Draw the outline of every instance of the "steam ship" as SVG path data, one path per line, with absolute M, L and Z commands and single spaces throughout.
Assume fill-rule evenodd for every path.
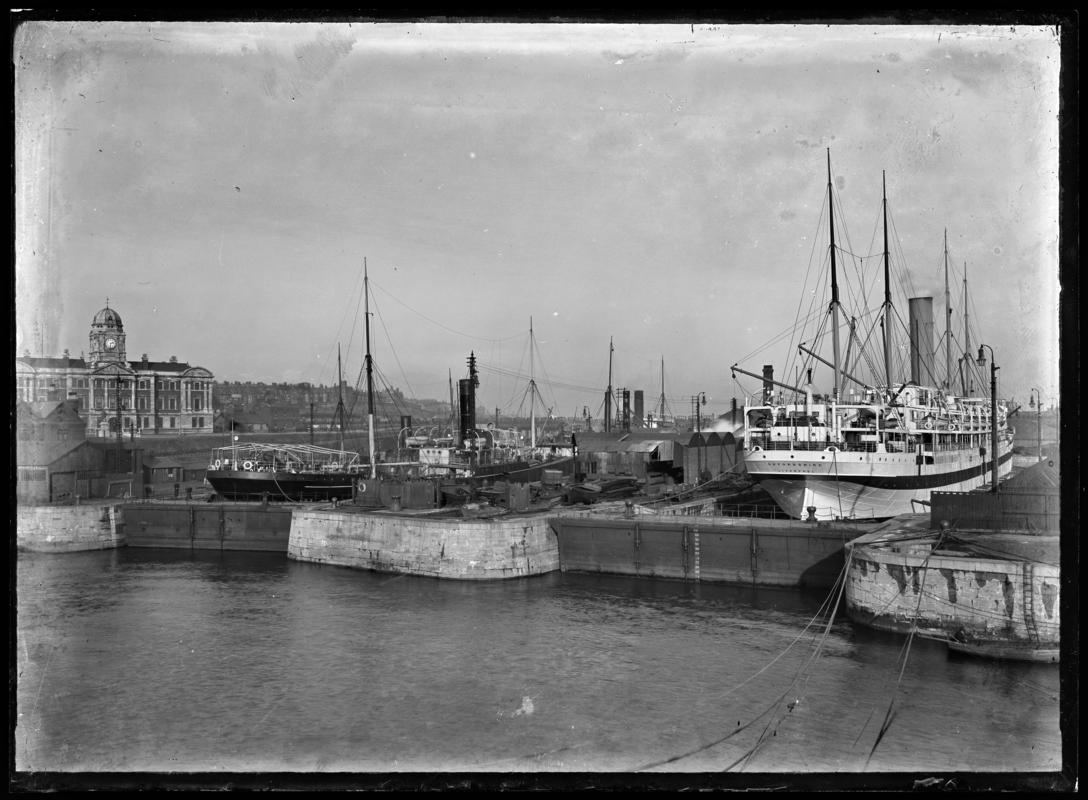
M 887 225 L 887 193 L 883 191 L 884 265 L 884 302 L 882 306 L 883 355 L 867 352 L 856 321 L 869 315 L 862 311 L 850 317 L 840 301 L 830 158 L 828 153 L 828 216 L 830 272 L 830 301 L 824 321 L 831 334 L 833 354 L 829 361 L 803 342 L 798 348 L 807 380 L 801 387 L 776 379 L 772 365 L 764 365 L 761 376 L 733 365 L 732 371 L 762 380 L 762 391 L 747 400 L 744 418 L 744 460 L 747 471 L 787 514 L 798 519 L 880 519 L 923 510 L 933 491 L 969 491 L 990 483 L 993 487 L 1012 470 L 1013 431 L 1008 425 L 1008 410 L 996 401 L 996 365 L 991 363 L 991 397 L 985 398 L 972 393 L 971 369 L 985 367 L 985 345 L 980 346 L 976 359 L 972 354 L 966 313 L 958 392 L 952 366 L 951 304 L 948 290 L 947 233 L 945 243 L 946 367 L 941 377 L 934 366 L 932 296 L 909 298 L 910 377 L 893 379 L 893 321 Z M 811 379 L 817 363 L 830 368 L 832 384 L 830 392 L 818 393 Z M 849 319 L 850 346 L 857 345 L 856 355 L 841 357 L 840 330 Z M 966 269 L 963 300 L 966 309 Z

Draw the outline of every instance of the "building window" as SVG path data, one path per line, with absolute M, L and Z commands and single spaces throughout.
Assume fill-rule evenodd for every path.
M 149 421 L 149 417 L 145 416 L 144 418 L 143 416 L 143 428 L 147 428 L 150 427 Z
M 176 418 L 174 417 L 170 417 L 169 420 L 169 427 L 172 429 L 176 427 Z
M 169 400 L 169 410 L 177 410 L 177 398 L 170 397 Z

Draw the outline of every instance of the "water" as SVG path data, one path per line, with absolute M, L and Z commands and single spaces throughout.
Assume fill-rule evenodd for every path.
M 291 561 L 280 555 L 129 549 L 59 555 L 19 554 L 17 569 L 17 712 L 14 764 L 19 771 L 129 772 L 549 772 L 588 771 L 707 772 L 1057 772 L 1061 767 L 1058 667 L 952 657 L 937 643 L 914 640 L 902 671 L 904 638 L 816 620 L 824 595 L 560 573 L 530 579 L 474 583 L 389 575 Z M 892 723 L 873 749 L 892 702 Z

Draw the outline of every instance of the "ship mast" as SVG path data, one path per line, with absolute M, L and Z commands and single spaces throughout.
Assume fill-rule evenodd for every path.
M 663 422 L 665 417 L 665 389 L 664 368 L 663 355 L 661 361 L 661 388 L 659 410 L 659 427 L 663 426 Z
M 530 317 L 530 380 L 529 384 L 530 396 L 531 426 L 531 447 L 536 448 L 535 397 L 536 390 L 534 376 L 534 368 L 533 353 L 534 343 L 532 317 Z
M 612 337 L 610 337 L 609 373 L 604 406 L 605 417 L 604 428 L 605 432 L 611 432 L 612 416 L 611 407 L 613 386 L 612 388 L 612 355 L 614 350 Z
M 339 450 L 344 451 L 344 418 L 343 385 L 341 366 L 341 355 L 340 346 L 338 342 L 338 402 L 336 411 L 338 420 L 339 436 Z
M 376 478 L 374 420 L 374 402 L 372 358 L 370 348 L 370 322 L 368 276 L 366 260 L 364 256 L 364 289 L 365 303 L 364 307 L 366 348 L 365 363 L 367 387 L 368 409 L 368 435 L 370 470 L 370 475 L 372 479 Z
M 944 267 L 945 289 L 946 319 L 946 373 L 945 388 L 951 392 L 952 387 L 952 363 L 951 320 L 952 313 L 950 295 L 948 281 L 948 259 L 947 236 L 947 229 L 944 230 Z
M 831 270 L 831 283 L 832 297 L 829 310 L 832 316 L 833 355 L 834 371 L 833 400 L 837 402 L 839 398 L 840 382 L 840 350 L 838 317 L 839 305 L 835 244 L 834 240 L 833 205 L 830 159 L 830 151 L 828 147 L 827 154 L 828 177 L 829 221 Z
M 449 426 L 452 435 L 453 428 L 457 420 L 457 405 L 452 380 L 452 370 L 448 369 L 449 379 L 449 388 L 451 411 Z
M 882 170 L 883 216 L 884 296 L 884 351 L 886 390 L 890 398 L 892 390 L 892 379 L 891 374 L 892 368 L 891 353 L 892 319 L 892 308 L 890 290 L 890 275 L 887 218 L 886 179 L 886 173 Z
M 969 397 L 973 392 L 973 385 L 970 380 L 971 348 L 970 344 L 968 318 L 969 314 L 968 310 L 969 306 L 967 299 L 967 264 L 965 260 L 964 267 L 964 339 L 965 345 L 964 395 Z

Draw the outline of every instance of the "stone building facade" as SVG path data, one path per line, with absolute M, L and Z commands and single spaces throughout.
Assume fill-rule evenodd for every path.
M 128 360 L 126 336 L 120 314 L 107 305 L 93 317 L 89 334 L 88 357 L 71 358 L 67 349 L 61 357 L 32 356 L 28 353 L 16 358 L 16 390 L 18 399 L 30 403 L 78 400 L 78 413 L 85 422 L 87 437 L 115 436 L 119 428 L 127 436 L 205 434 L 213 431 L 212 390 L 215 376 L 205 368 L 178 361 L 175 355 L 164 361 L 151 361 L 145 353 L 139 360 Z

